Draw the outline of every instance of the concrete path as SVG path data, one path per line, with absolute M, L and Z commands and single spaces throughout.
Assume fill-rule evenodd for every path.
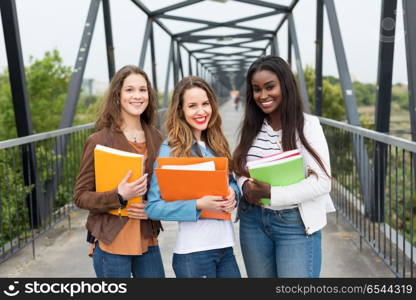
M 87 212 L 82 210 L 77 210 L 70 214 L 71 224 L 71 230 L 68 230 L 68 221 L 64 220 L 53 229 L 35 241 L 37 255 L 33 258 L 32 249 L 30 245 L 13 257 L 0 265 L 0 277 L 64 277 L 68 278 L 87 277 L 95 277 L 91 259 L 87 256 L 88 246 L 85 240 L 86 235 L 85 224 Z M 323 260 L 321 277 L 352 277 L 356 278 L 373 277 L 394 277 L 393 275 L 380 259 L 363 243 L 363 250 L 359 250 L 359 235 L 340 217 L 338 219 L 335 212 L 329 216 L 328 224 L 323 231 Z M 159 241 L 167 277 L 175 277 L 171 266 L 172 252 L 176 237 L 177 222 L 163 222 L 165 231 L 160 234 Z M 239 111 L 235 111 L 230 101 L 222 106 L 221 111 L 225 135 L 229 140 L 231 148 L 235 148 L 237 136 L 237 129 L 241 120 L 242 110 L 241 106 Z M 239 223 L 234 223 L 236 238 L 235 253 L 243 278 L 246 274 L 239 244 L 238 231 Z

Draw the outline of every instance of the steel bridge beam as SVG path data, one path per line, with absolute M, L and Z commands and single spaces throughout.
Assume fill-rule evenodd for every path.
M 182 32 L 175 34 L 175 37 L 178 37 L 187 36 L 193 33 L 194 33 L 207 30 L 212 29 L 219 27 L 227 27 L 231 25 L 236 25 L 234 24 L 239 23 L 258 19 L 282 13 L 278 11 L 271 11 L 273 12 L 269 12 L 252 16 L 237 19 L 221 23 L 217 23 L 209 24 L 208 26 L 200 28 L 190 30 Z
M 164 103 L 163 105 L 166 109 L 168 106 L 168 100 L 169 92 L 168 94 L 169 84 L 169 79 L 170 75 L 171 65 L 173 61 L 174 51 L 174 42 L 172 38 L 171 40 L 169 50 L 166 75 L 165 82 L 164 99 Z
M 234 1 L 245 3 L 254 5 L 262 7 L 266 7 L 269 8 L 274 9 L 281 12 L 289 12 L 289 7 L 282 5 L 272 3 L 259 0 L 236 0 Z
M 158 91 L 157 74 L 156 66 L 157 66 L 156 60 L 155 49 L 154 36 L 154 32 L 153 23 L 151 24 L 150 33 L 150 45 L 151 55 L 152 73 L 153 83 L 153 87 L 156 93 L 156 95 L 158 95 Z
M 11 89 L 17 135 L 21 137 L 33 134 L 33 128 L 30 108 L 29 103 L 29 97 L 26 82 L 24 65 L 15 0 L 1 0 L 0 7 L 5 43 L 6 52 L 9 70 L 9 78 Z M 41 223 L 47 216 L 45 208 L 45 203 L 42 199 L 39 188 L 40 186 L 38 177 L 37 166 L 36 153 L 34 145 L 30 144 L 29 146 L 21 148 L 22 166 L 25 186 L 31 189 L 26 198 L 26 204 L 28 209 L 31 225 L 35 228 L 39 227 Z
M 304 110 L 308 113 L 310 112 L 309 97 L 308 98 L 306 83 L 304 74 L 303 69 L 298 42 L 293 16 L 291 13 L 288 17 L 288 21 L 290 25 L 289 27 L 291 39 L 293 41 L 293 45 L 296 58 L 296 62 L 299 84 L 301 94 L 304 104 Z
M 323 52 L 323 23 L 324 25 L 323 18 L 324 13 L 323 10 L 323 0 L 317 0 L 316 25 L 316 30 L 315 53 L 315 91 L 314 89 L 315 97 L 315 115 L 322 116 L 322 104 L 323 96 L 322 91 L 323 93 L 322 86 L 322 70 L 323 62 L 322 58 Z
M 95 26 L 98 11 L 101 0 L 91 0 L 88 13 L 86 22 L 84 28 L 83 34 L 77 57 L 75 64 L 74 70 L 72 74 L 64 107 L 61 119 L 59 128 L 64 128 L 72 126 L 76 108 L 81 88 L 84 73 Z
M 163 19 L 169 19 L 179 21 L 195 23 L 200 24 L 205 24 L 209 25 L 203 30 L 213 29 L 214 28 L 223 26 L 222 23 L 204 20 L 201 20 L 192 18 L 176 16 L 168 15 L 161 15 L 156 18 Z M 264 33 L 273 33 L 273 31 L 245 26 L 238 25 L 232 24 L 230 24 L 226 26 L 228 27 L 237 29 L 248 30 L 249 30 L 253 32 Z M 185 31 L 184 33 L 180 33 L 180 35 L 186 34 Z M 200 29 L 202 28 L 198 28 L 198 30 Z M 189 34 L 191 33 L 187 33 L 187 35 Z
M 409 107 L 410 117 L 412 136 L 412 140 L 416 142 L 416 22 L 415 18 L 416 12 L 416 1 L 408 0 L 403 0 L 402 4 L 404 13 L 404 20 L 405 40 L 406 50 L 407 68 L 408 80 L 409 102 Z
M 147 21 L 143 38 L 141 51 L 140 56 L 139 64 L 138 65 L 140 69 L 143 69 L 144 67 L 145 60 L 148 46 L 148 42 L 151 34 L 152 28 L 152 21 L 154 21 L 150 18 L 148 18 Z
M 394 50 L 395 30 L 396 18 L 397 0 L 383 0 L 381 9 L 380 28 L 379 51 L 378 57 L 377 94 L 375 121 L 375 130 L 384 133 L 389 133 L 392 86 Z M 374 194 L 375 204 L 372 208 L 371 215 L 372 220 L 380 222 L 384 221 L 385 185 L 386 181 L 387 161 L 387 145 L 383 143 L 375 142 L 374 161 Z
M 172 5 L 167 7 L 163 8 L 150 12 L 150 15 L 154 17 L 155 17 L 177 9 L 192 5 L 200 2 L 204 0 L 186 0 L 188 1 L 183 1 Z
M 361 126 L 361 123 L 359 119 L 355 95 L 354 93 L 346 57 L 342 38 L 335 7 L 333 0 L 324 0 L 328 18 L 337 65 L 344 100 L 344 104 L 346 109 L 348 122 L 353 125 Z M 370 171 L 368 160 L 368 153 L 365 145 L 353 138 L 354 150 L 354 154 L 358 172 L 359 172 L 360 186 L 364 199 L 366 213 L 370 215 L 374 208 L 374 203 L 370 186 L 373 175 Z
M 108 68 L 109 76 L 109 80 L 110 82 L 115 73 L 115 62 L 114 49 L 112 32 L 111 17 L 109 0 L 102 0 L 103 6 L 104 22 L 105 30 L 106 42 L 107 56 Z

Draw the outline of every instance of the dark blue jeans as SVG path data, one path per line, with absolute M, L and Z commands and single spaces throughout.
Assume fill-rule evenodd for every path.
M 201 251 L 185 254 L 178 254 L 174 253 L 172 262 L 174 271 L 177 278 L 242 278 L 231 246 L 226 248 Z
M 321 231 L 316 232 L 311 235 L 306 235 L 304 226 L 298 208 L 277 211 L 256 206 L 248 205 L 240 210 L 240 240 L 243 257 L 248 277 L 265 277 L 269 278 L 286 277 L 319 277 L 321 266 Z
M 141 255 L 119 255 L 108 253 L 100 249 L 99 244 L 97 242 L 93 255 L 93 265 L 97 278 L 129 278 L 133 276 L 135 278 L 164 278 L 165 276 L 162 260 L 160 252 L 159 246 L 152 246 L 147 249 L 149 250 Z

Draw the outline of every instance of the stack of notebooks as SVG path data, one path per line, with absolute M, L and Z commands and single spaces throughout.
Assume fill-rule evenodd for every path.
M 166 201 L 185 200 L 197 199 L 207 195 L 222 196 L 224 197 L 228 195 L 228 159 L 224 157 L 219 157 L 215 158 L 157 158 L 159 168 L 154 169 L 157 177 L 162 199 Z M 96 187 L 96 192 L 104 192 L 114 190 L 130 170 L 133 172 L 127 182 L 133 182 L 143 175 L 144 165 L 143 167 L 144 159 L 143 155 L 133 153 L 119 150 L 101 145 L 97 145 L 94 150 L 94 159 Z M 209 218 L 231 220 L 231 214 L 223 212 L 210 210 L 203 210 L 201 214 L 201 218 Z M 121 216 L 127 216 L 126 209 L 133 203 L 140 203 L 143 197 L 137 197 L 129 200 L 126 208 L 121 210 Z M 118 215 L 118 210 L 112 210 L 107 213 Z
M 154 170 L 157 177 L 162 199 L 166 201 L 185 200 L 197 199 L 207 195 L 220 196 L 224 197 L 228 195 L 228 159 L 224 157 L 208 158 L 191 157 L 189 158 L 176 158 L 171 157 L 167 158 L 157 158 L 158 165 L 159 167 Z M 207 218 L 229 220 L 232 218 L 230 213 L 209 210 L 202 210 L 200 218 Z
M 250 177 L 262 182 L 268 183 L 272 186 L 287 186 L 301 181 L 305 178 L 303 160 L 302 156 L 297 149 L 271 155 L 255 160 L 248 162 L 247 165 L 249 171 Z M 264 205 L 270 205 L 270 199 L 263 198 L 261 201 Z

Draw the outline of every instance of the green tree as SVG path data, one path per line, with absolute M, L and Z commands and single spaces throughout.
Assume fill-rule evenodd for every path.
M 67 92 L 71 70 L 62 64 L 58 51 L 46 52 L 42 59 L 35 59 L 31 57 L 28 65 L 25 69 L 31 114 L 35 132 L 51 131 L 58 128 L 59 122 Z M 0 207 L 5 208 L 0 211 L 0 227 L 2 231 L 0 235 L 0 247 L 13 240 L 18 241 L 20 237 L 27 237 L 30 226 L 28 208 L 25 198 L 35 185 L 26 186 L 23 177 L 23 163 L 19 147 L 0 149 L 0 173 L 4 177 L 0 181 Z M 55 153 L 53 147 L 56 143 L 56 139 L 52 138 L 37 142 L 34 146 L 36 152 L 39 183 L 36 187 L 41 195 L 45 195 L 48 184 L 55 174 L 54 166 L 61 160 L 66 162 L 61 174 L 60 181 L 56 187 L 56 195 L 53 202 L 53 211 L 72 201 L 73 187 L 79 167 L 76 162 L 80 161 L 82 143 L 93 130 L 85 130 L 80 133 L 69 135 L 68 144 L 68 149 L 64 157 Z M 10 86 L 8 71 L 4 70 L 0 75 L 0 140 L 8 139 L 16 137 L 16 130 L 12 97 Z M 82 113 L 94 105 L 95 97 L 84 97 L 80 102 L 79 109 Z
M 356 96 L 357 106 L 374 106 L 376 101 L 376 85 L 371 83 L 362 83 L 358 81 L 354 81 L 356 82 L 353 82 L 353 88 Z
M 409 99 L 408 90 L 407 86 L 399 83 L 396 84 L 392 86 L 392 102 L 394 103 L 398 103 L 399 107 L 403 110 L 408 110 L 409 108 Z
M 47 51 L 42 59 L 38 59 L 30 58 L 30 64 L 26 71 L 29 95 L 29 101 L 32 114 L 33 128 L 36 133 L 58 129 L 59 123 L 61 116 L 67 93 L 71 72 L 70 68 L 62 64 L 62 59 L 56 49 L 51 52 Z
M 12 99 L 9 81 L 9 76 L 7 70 L 4 70 L 0 75 L 0 140 L 3 140 L 13 138 L 17 136 L 14 114 Z
M 322 86 L 323 90 L 323 99 L 322 101 L 323 117 L 329 118 L 337 120 L 341 120 L 345 119 L 345 111 L 341 89 L 339 82 L 336 78 L 330 76 L 328 77 L 324 77 Z M 313 68 L 307 66 L 305 69 L 305 78 L 307 86 L 307 90 L 310 103 L 311 111 L 314 112 L 315 98 L 314 92 L 315 82 L 315 72 Z
M 53 130 L 58 128 L 60 119 L 68 88 L 71 71 L 69 67 L 63 65 L 62 60 L 57 50 L 46 52 L 43 58 L 39 59 L 30 58 L 29 65 L 25 70 L 29 98 L 29 102 L 32 118 L 34 133 L 36 133 Z M 0 140 L 3 140 L 17 137 L 14 114 L 8 71 L 4 70 L 0 75 Z
M 98 113 L 102 99 L 103 99 L 104 95 L 92 95 L 81 95 L 77 106 L 76 113 L 74 120 L 74 125 L 78 125 L 90 123 L 95 122 L 98 116 Z

